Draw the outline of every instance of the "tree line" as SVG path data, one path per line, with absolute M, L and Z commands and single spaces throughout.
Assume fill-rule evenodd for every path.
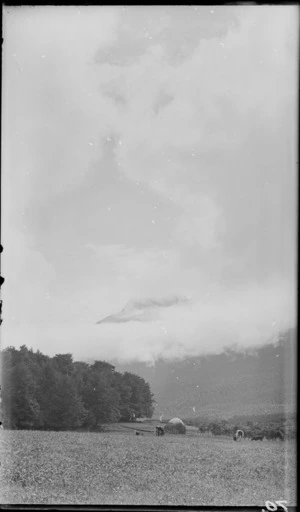
M 149 385 L 143 378 L 128 372 L 122 374 L 116 371 L 114 366 L 104 361 L 95 361 L 91 364 L 74 361 L 71 354 L 58 354 L 53 357 L 46 356 L 38 350 L 35 352 L 24 345 L 18 350 L 12 346 L 3 350 L 1 354 L 2 395 L 1 410 L 1 417 L 4 427 L 15 429 L 70 430 L 75 429 L 98 430 L 102 423 L 106 423 L 122 421 L 130 421 L 138 417 L 152 417 L 154 399 Z
M 235 433 L 237 429 L 242 429 L 246 437 L 262 436 L 273 440 L 280 431 L 285 438 L 295 438 L 296 434 L 296 423 L 293 415 L 284 416 L 282 415 L 262 415 L 259 417 L 250 418 L 246 416 L 241 418 L 233 418 L 227 421 L 222 419 L 216 420 L 210 420 L 203 418 L 185 419 L 186 424 L 198 427 L 200 433 L 206 434 L 231 436 Z

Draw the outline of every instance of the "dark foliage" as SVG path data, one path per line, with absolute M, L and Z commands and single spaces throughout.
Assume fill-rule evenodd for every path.
M 209 433 L 213 435 L 220 435 L 233 436 L 238 429 L 244 430 L 244 437 L 252 439 L 253 438 L 260 437 L 271 440 L 274 439 L 284 440 L 286 438 L 295 438 L 296 432 L 296 424 L 294 415 L 285 416 L 279 415 L 262 415 L 258 416 L 252 416 L 251 420 L 246 416 L 239 418 L 240 422 L 236 422 L 236 417 L 228 421 L 222 420 L 217 420 L 211 421 L 198 418 L 190 419 L 186 419 L 185 424 L 198 427 L 200 433 Z
M 3 350 L 1 359 L 2 365 L 1 371 L 2 377 L 2 418 L 5 428 L 23 429 L 72 430 L 80 429 L 93 430 L 100 429 L 102 423 L 116 422 L 121 420 L 130 421 L 140 416 L 152 417 L 153 412 L 153 397 L 149 385 L 143 378 L 127 372 L 122 374 L 115 371 L 115 367 L 106 362 L 96 361 L 92 364 L 80 362 L 73 362 L 72 354 L 59 354 L 52 358 L 44 355 L 40 351 L 34 352 L 24 345 L 18 350 L 12 347 Z

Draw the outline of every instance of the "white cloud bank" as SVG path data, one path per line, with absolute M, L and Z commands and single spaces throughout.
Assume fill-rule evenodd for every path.
M 166 308 L 160 308 L 159 316 L 147 322 L 133 321 L 120 324 L 109 324 L 93 325 L 82 323 L 66 324 L 65 326 L 53 324 L 46 327 L 37 323 L 27 331 L 30 347 L 39 348 L 42 341 L 47 348 L 47 353 L 54 354 L 60 352 L 71 352 L 77 360 L 89 357 L 111 359 L 115 358 L 121 361 L 135 360 L 153 362 L 159 357 L 172 358 L 219 352 L 225 347 L 233 345 L 241 350 L 253 346 L 263 344 L 267 341 L 276 341 L 276 335 L 294 325 L 296 317 L 295 302 L 286 289 L 280 283 L 267 289 L 256 286 L 239 293 L 226 293 L 220 290 L 201 298 L 195 297 L 186 303 Z M 21 328 L 11 330 L 6 341 L 21 345 L 25 342 Z

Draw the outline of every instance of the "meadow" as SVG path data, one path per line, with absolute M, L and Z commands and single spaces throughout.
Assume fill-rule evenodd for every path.
M 185 505 L 264 505 L 266 500 L 286 500 L 291 506 L 296 504 L 296 464 L 295 457 L 296 447 L 294 441 L 233 442 L 232 438 L 200 436 L 189 430 L 188 435 L 168 435 L 156 437 L 148 426 L 136 426 L 146 431 L 143 436 L 138 436 L 125 425 L 119 431 L 98 433 L 30 431 L 17 431 L 1 430 L 0 435 L 1 464 L 0 469 L 0 502 L 26 504 L 62 504 Z

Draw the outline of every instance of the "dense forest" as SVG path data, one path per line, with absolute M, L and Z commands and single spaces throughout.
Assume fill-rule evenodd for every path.
M 154 400 L 148 383 L 142 378 L 134 374 L 127 372 L 123 374 L 116 371 L 114 366 L 106 362 L 96 361 L 91 364 L 83 362 L 74 362 L 71 354 L 61 354 L 50 357 L 43 354 L 39 351 L 35 352 L 24 345 L 18 350 L 12 347 L 7 348 L 1 352 L 1 386 L 2 390 L 1 417 L 4 427 L 15 429 L 37 429 L 68 430 L 77 429 L 96 430 L 100 428 L 102 423 L 122 421 L 129 421 L 138 417 L 151 417 L 153 413 L 153 406 Z

